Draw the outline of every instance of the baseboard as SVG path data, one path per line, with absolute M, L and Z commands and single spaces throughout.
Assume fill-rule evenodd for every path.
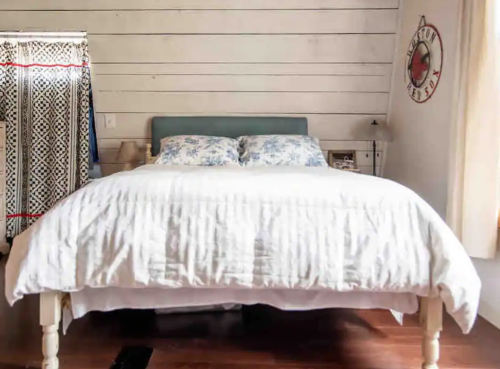
M 492 324 L 499 329 L 500 329 L 500 307 L 498 306 L 495 307 L 487 303 L 483 300 L 481 300 L 480 303 L 479 311 L 479 315 L 481 316 Z

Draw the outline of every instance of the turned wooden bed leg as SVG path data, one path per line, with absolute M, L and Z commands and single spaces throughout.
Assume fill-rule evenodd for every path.
M 440 347 L 439 340 L 442 329 L 443 305 L 442 300 L 438 297 L 431 298 L 423 298 L 421 301 L 420 321 L 423 329 L 423 341 L 422 346 L 423 360 L 422 369 L 438 369 L 438 362 L 440 355 Z
M 153 164 L 152 150 L 152 146 L 151 144 L 147 144 L 146 148 L 145 159 L 145 164 Z
M 43 358 L 42 369 L 59 369 L 59 364 L 58 357 L 57 357 L 59 346 L 59 337 L 58 333 L 61 314 L 61 294 L 58 292 L 45 292 L 40 295 L 40 322 L 43 331 L 42 346 Z

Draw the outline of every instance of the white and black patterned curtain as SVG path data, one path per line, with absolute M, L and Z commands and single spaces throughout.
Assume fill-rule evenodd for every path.
M 14 237 L 32 224 L 56 203 L 85 184 L 88 179 L 89 151 L 89 95 L 90 75 L 88 65 L 87 42 L 0 41 L 0 120 L 7 121 L 6 170 L 7 181 L 6 196 L 7 224 L 7 236 Z

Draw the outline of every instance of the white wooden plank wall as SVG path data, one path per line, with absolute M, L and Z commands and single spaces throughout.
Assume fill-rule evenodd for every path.
M 390 86 L 399 0 L 105 0 L 1 0 L 0 5 L 0 31 L 84 31 L 88 32 L 98 135 L 104 175 L 121 169 L 115 158 L 121 140 L 136 140 L 143 148 L 150 137 L 149 124 L 153 116 L 170 115 L 196 116 L 210 115 L 307 116 L 311 134 L 320 137 L 323 150 L 357 150 L 357 160 L 363 172 L 371 173 L 371 143 L 356 141 L 355 130 L 375 119 L 385 122 Z M 116 127 L 111 129 L 104 126 L 104 114 L 115 114 Z M 383 154 L 379 152 L 377 158 L 379 164 Z

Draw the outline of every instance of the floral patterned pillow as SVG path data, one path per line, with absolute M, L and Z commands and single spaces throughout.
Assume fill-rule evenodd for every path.
M 260 136 L 244 136 L 237 138 L 242 148 L 240 160 L 244 166 L 299 166 L 322 167 L 327 167 L 328 165 L 321 150 L 318 139 L 312 136 L 294 135 L 264 135 Z
M 239 144 L 237 140 L 231 138 L 206 136 L 198 136 L 193 135 L 189 136 L 169 136 L 161 140 L 161 150 L 154 164 L 163 165 L 177 165 L 200 166 L 216 166 L 239 165 L 239 151 L 238 153 Z

